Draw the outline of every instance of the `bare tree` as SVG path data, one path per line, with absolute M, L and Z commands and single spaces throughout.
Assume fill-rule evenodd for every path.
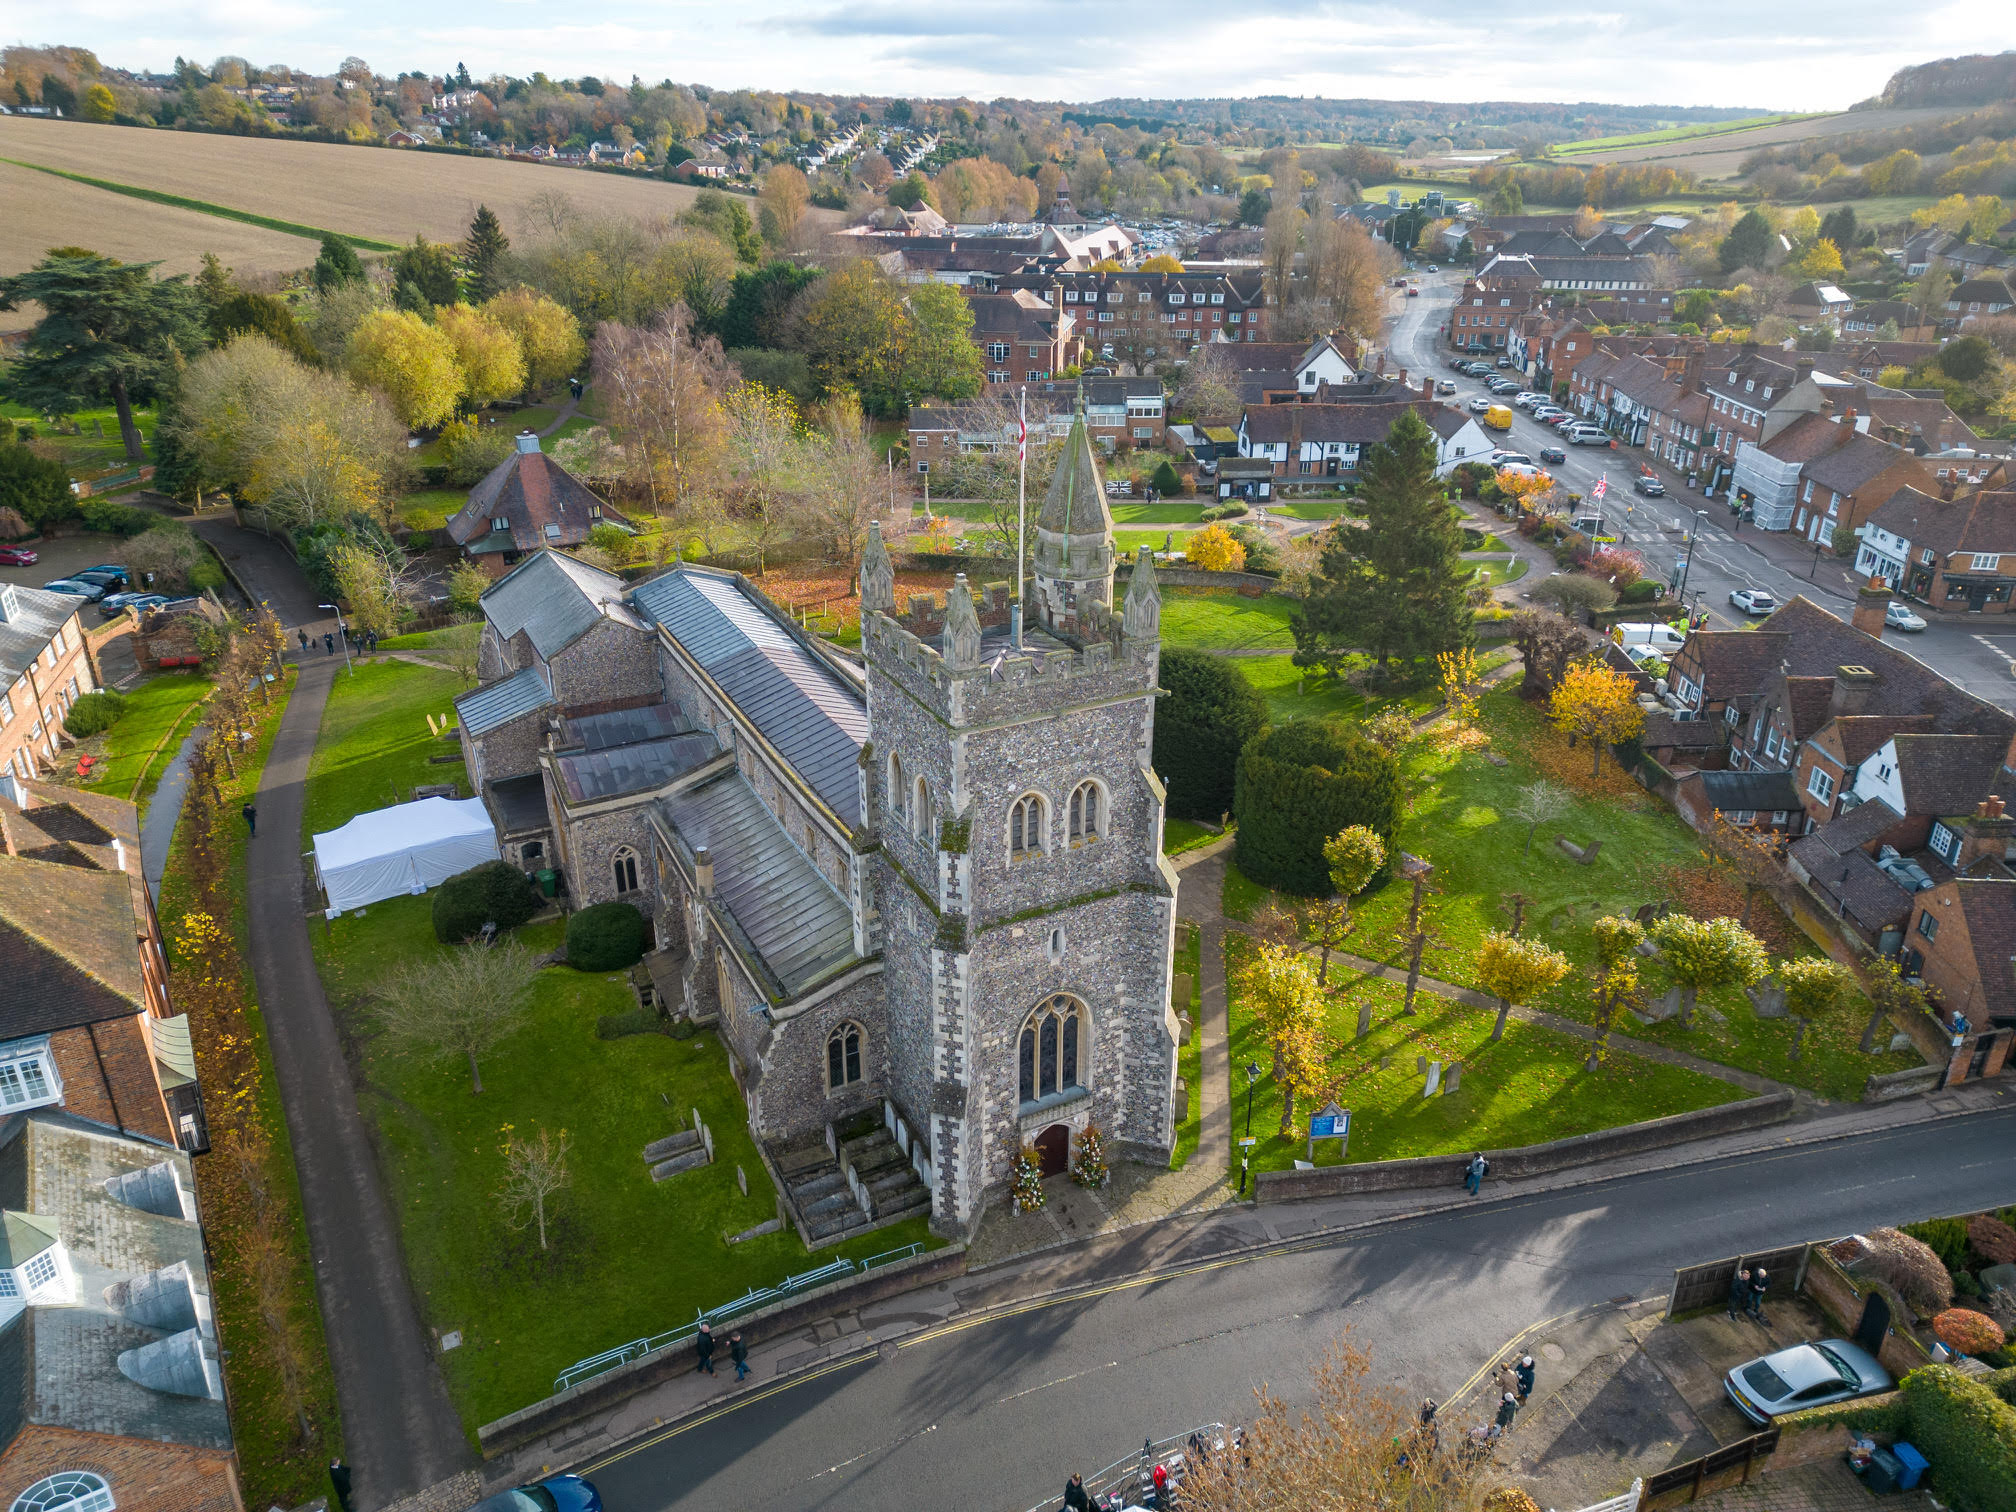
M 1529 828 L 1522 854 L 1530 854 L 1531 846 L 1538 827 L 1562 816 L 1572 804 L 1572 796 L 1566 788 L 1547 779 L 1541 779 L 1520 789 L 1518 798 L 1507 810 L 1508 814 L 1528 824 Z
M 1173 407 L 1177 412 L 1189 415 L 1199 424 L 1224 423 L 1238 414 L 1241 403 L 1228 342 L 1206 340 L 1199 342 L 1192 348 L 1173 395 Z
M 637 328 L 607 320 L 598 327 L 593 349 L 596 387 L 612 426 L 622 437 L 622 473 L 629 483 L 646 491 L 654 513 L 667 503 L 678 520 L 688 512 L 689 499 L 712 492 L 720 474 L 726 425 L 721 404 L 731 372 L 717 341 L 693 336 L 691 316 L 683 304 L 676 304 L 651 327 Z
M 514 939 L 491 944 L 474 939 L 439 956 L 409 964 L 390 977 L 378 990 L 380 1018 L 394 1040 L 424 1053 L 464 1056 L 472 1079 L 472 1095 L 483 1091 L 478 1057 L 517 1029 L 530 1000 L 538 969 L 530 953 Z
M 979 501 L 987 507 L 978 532 L 995 543 L 1004 554 L 1013 554 L 1017 537 L 1018 511 L 1018 456 L 1016 440 L 1020 412 L 1013 394 L 993 393 L 959 405 L 961 433 L 987 439 L 988 445 L 959 453 L 948 472 L 947 492 L 954 496 Z M 1048 435 L 1046 402 L 1038 398 L 1028 413 L 1029 432 L 1025 494 L 1032 529 L 1062 450 Z
M 829 556 L 853 568 L 857 564 L 871 521 L 886 520 L 893 488 L 890 472 L 873 445 L 857 396 L 845 389 L 814 409 L 811 417 L 817 428 L 805 441 L 808 470 L 806 497 L 811 515 L 827 538 Z
M 497 1195 L 508 1225 L 516 1231 L 536 1224 L 541 1251 L 548 1249 L 547 1221 L 549 1205 L 556 1194 L 571 1183 L 567 1162 L 572 1140 L 564 1129 L 556 1135 L 542 1128 L 533 1139 L 519 1139 L 507 1126 L 504 1148 L 506 1178 Z
M 796 532 L 803 507 L 803 468 L 808 447 L 798 412 L 788 396 L 755 383 L 744 383 L 729 392 L 725 405 L 733 459 L 732 478 L 744 525 L 757 554 L 758 576 L 766 572 L 768 551 Z

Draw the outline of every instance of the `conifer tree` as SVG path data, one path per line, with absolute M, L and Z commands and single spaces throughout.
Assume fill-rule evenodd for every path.
M 483 303 L 502 290 L 501 261 L 511 246 L 499 219 L 486 205 L 479 205 L 462 248 L 466 292 L 470 303 Z
M 365 272 L 356 252 L 348 243 L 333 235 L 324 235 L 311 277 L 317 292 L 326 293 L 342 286 L 364 281 Z

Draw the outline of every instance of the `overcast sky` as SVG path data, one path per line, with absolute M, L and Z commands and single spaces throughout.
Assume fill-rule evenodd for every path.
M 1897 66 L 1952 54 L 2016 47 L 2016 7 L 1949 3 L 1923 8 L 1882 0 L 1638 0 L 1570 6 L 1550 0 L 1420 0 L 1408 7 L 1343 0 L 989 0 L 988 4 L 887 0 L 851 4 L 782 0 L 603 0 L 562 7 L 545 0 L 400 0 L 70 0 L 60 8 L 0 0 L 0 37 L 88 45 L 113 65 L 166 68 L 179 53 L 204 62 L 225 53 L 327 73 L 355 53 L 383 74 L 467 64 L 473 73 L 581 75 L 832 92 L 1085 100 L 1122 96 L 1185 97 L 1279 93 L 1373 98 L 1582 100 L 1818 110 L 1843 107 L 1877 92 Z

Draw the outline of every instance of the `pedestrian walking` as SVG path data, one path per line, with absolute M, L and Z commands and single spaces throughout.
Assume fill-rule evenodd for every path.
M 329 1468 L 329 1475 L 341 1512 L 351 1512 L 351 1469 L 338 1457 L 331 1461 Z
M 256 836 L 256 829 L 257 809 L 253 803 L 248 802 L 242 806 L 241 812 L 248 826 L 248 831 L 250 835 Z
M 1160 1512 L 1166 1512 L 1173 1504 L 1170 1493 L 1169 1473 L 1164 1465 L 1157 1463 L 1153 1468 L 1151 1475 L 1152 1493 L 1150 1505 Z
M 1092 1504 L 1083 1486 L 1082 1477 L 1074 1472 L 1069 1477 L 1064 1491 L 1063 1504 L 1067 1512 L 1092 1512 Z
M 1526 1354 L 1520 1359 L 1514 1371 L 1517 1382 L 1517 1393 L 1520 1405 L 1523 1407 L 1531 1393 L 1535 1382 L 1536 1372 L 1536 1363 L 1532 1355 Z
M 745 1378 L 749 1372 L 747 1360 L 747 1349 L 739 1330 L 731 1333 L 730 1344 L 730 1356 L 736 1370 L 736 1378 L 738 1382 Z
M 304 628 L 297 628 L 297 635 L 301 651 L 305 654 L 308 649 L 310 642 L 308 634 Z
M 1508 1360 L 1496 1372 L 1493 1379 L 1495 1388 L 1500 1395 L 1516 1394 L 1518 1390 L 1518 1378 L 1512 1363 Z
M 1468 1163 L 1464 1180 L 1467 1189 L 1473 1196 L 1481 1194 L 1481 1185 L 1489 1169 L 1489 1163 L 1481 1152 L 1475 1152 Z
M 1749 1285 L 1748 1310 L 1751 1317 L 1762 1325 L 1765 1321 L 1762 1309 L 1765 1296 L 1769 1289 L 1770 1283 L 1768 1271 L 1760 1265 L 1753 1269 Z
M 333 656 L 335 652 L 335 641 L 334 634 L 326 631 L 322 637 L 325 648 L 325 655 Z
M 1494 1421 L 1495 1425 L 1501 1432 L 1509 1429 L 1515 1419 L 1518 1408 L 1517 1398 L 1512 1392 L 1503 1393 Z
M 1730 1285 L 1728 1300 L 1728 1317 L 1732 1321 L 1747 1310 L 1749 1285 L 1751 1274 L 1749 1268 L 1739 1265 Z
M 703 1371 L 711 1376 L 715 1374 L 713 1359 L 715 1344 L 710 1325 L 704 1322 L 700 1324 L 696 1344 L 698 1360 L 696 1367 L 696 1374 Z

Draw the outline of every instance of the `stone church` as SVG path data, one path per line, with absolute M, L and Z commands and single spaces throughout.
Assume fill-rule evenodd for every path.
M 470 774 L 515 865 L 561 872 L 570 907 L 620 898 L 637 904 L 657 932 L 651 968 L 671 1012 L 719 1027 L 761 1148 L 810 1243 L 822 1243 L 926 1208 L 940 1232 L 967 1233 L 1007 1186 L 1016 1150 L 1033 1143 L 1049 1172 L 1075 1160 L 1073 1134 L 1096 1121 L 1115 1156 L 1165 1163 L 1172 1145 L 1177 1035 L 1169 998 L 1178 878 L 1161 852 L 1164 790 L 1149 764 L 1159 661 L 1159 592 L 1145 552 L 1116 611 L 1111 523 L 1094 449 L 1080 415 L 1038 519 L 1027 624 L 1005 583 L 895 600 L 893 567 L 877 530 L 861 567 L 862 640 L 859 658 L 805 632 L 738 574 L 683 564 L 636 585 L 552 551 L 531 555 L 484 594 L 479 687 L 456 704 Z

